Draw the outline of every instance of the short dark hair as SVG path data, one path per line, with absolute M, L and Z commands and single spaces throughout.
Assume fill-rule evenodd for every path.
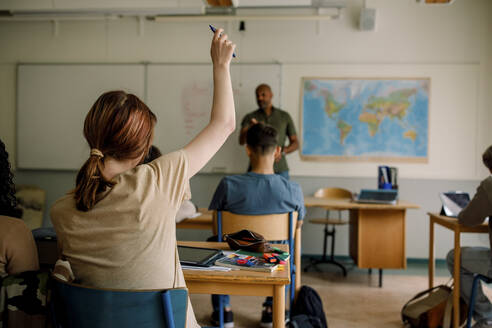
M 271 126 L 262 123 L 258 123 L 249 128 L 247 132 L 246 141 L 247 145 L 256 153 L 262 155 L 270 153 L 274 150 L 277 145 L 277 132 L 275 128 Z
M 492 145 L 485 150 L 485 151 L 482 156 L 482 159 L 485 166 L 491 171 L 492 171 Z

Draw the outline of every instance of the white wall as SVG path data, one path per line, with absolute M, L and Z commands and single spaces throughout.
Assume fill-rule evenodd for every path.
M 361 32 L 356 28 L 362 1 L 348 1 L 348 5 L 341 20 L 314 22 L 270 22 L 262 21 L 246 22 L 246 31 L 239 32 L 237 23 L 225 24 L 229 37 L 237 43 L 238 62 L 281 62 L 286 70 L 290 67 L 317 64 L 343 66 L 372 66 L 391 65 L 395 67 L 417 65 L 426 65 L 454 67 L 471 66 L 476 67 L 477 77 L 476 98 L 470 99 L 471 107 L 464 101 L 463 106 L 453 106 L 449 113 L 447 108 L 431 108 L 431 114 L 437 110 L 444 116 L 431 118 L 438 132 L 431 132 L 430 148 L 431 170 L 414 168 L 401 170 L 409 186 L 415 177 L 430 185 L 438 185 L 445 188 L 454 186 L 468 188 L 487 174 L 480 160 L 480 154 L 492 141 L 492 73 L 492 0 L 457 0 L 450 6 L 424 6 L 413 0 L 381 0 L 367 1 L 368 5 L 377 9 L 377 32 Z M 112 21 L 60 22 L 58 35 L 54 35 L 52 22 L 0 22 L 0 137 L 6 144 L 11 156 L 15 160 L 15 65 L 20 62 L 53 63 L 172 62 L 186 63 L 209 62 L 209 46 L 211 35 L 206 23 L 183 22 L 179 23 L 165 23 L 145 22 L 143 34 L 139 35 L 138 20 L 131 18 Z M 407 225 L 407 250 L 409 256 L 426 257 L 426 250 L 421 231 L 429 229 L 422 209 L 410 216 Z M 445 118 L 462 117 L 462 131 L 475 132 L 474 142 L 455 145 L 455 155 L 441 160 L 439 142 L 453 136 L 458 125 L 450 129 L 443 125 Z M 288 96 L 299 93 L 297 84 L 285 80 L 282 95 L 276 95 L 286 110 L 298 117 L 298 103 Z M 356 164 L 326 163 L 326 167 L 332 177 L 368 176 L 373 173 L 358 175 L 353 172 L 359 171 Z M 309 227 L 306 231 L 304 248 L 309 253 L 319 252 L 321 240 L 309 236 L 318 232 Z M 437 206 L 435 196 L 407 195 L 408 200 L 420 200 L 424 209 L 433 209 Z M 206 177 L 198 177 L 201 190 L 212 190 L 216 187 Z M 318 185 L 317 178 L 304 180 L 303 187 L 308 194 Z M 332 179 L 340 184 L 351 184 L 354 179 Z M 295 164 L 298 155 L 294 154 L 288 159 Z M 41 176 L 43 172 L 30 172 L 29 176 Z M 346 254 L 345 246 L 338 248 L 341 254 Z M 464 84 L 455 88 L 468 89 L 469 85 Z M 448 243 L 437 253 L 443 255 Z M 364 184 L 354 183 L 354 191 Z M 445 104 L 446 98 L 441 97 L 438 102 Z M 225 25 L 220 22 L 209 22 L 219 26 Z M 425 203 L 427 198 L 433 198 L 432 203 Z M 376 172 L 367 165 L 367 172 Z M 416 186 L 409 189 L 418 192 Z M 48 196 L 56 198 L 58 194 Z

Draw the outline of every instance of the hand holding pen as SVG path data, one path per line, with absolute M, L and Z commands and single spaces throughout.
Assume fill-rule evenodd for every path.
M 214 26 L 210 25 L 209 26 L 210 28 L 213 33 L 216 34 L 217 30 Z M 223 29 L 219 29 L 219 38 L 223 36 L 222 35 Z M 232 57 L 236 58 L 236 55 L 233 51 L 232 56 Z M 225 35 L 225 40 L 227 40 L 227 35 Z M 214 37 L 215 39 L 215 36 Z M 235 45 L 234 46 L 235 48 Z

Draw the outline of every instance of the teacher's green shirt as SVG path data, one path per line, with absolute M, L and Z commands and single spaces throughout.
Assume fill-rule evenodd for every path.
M 250 124 L 251 119 L 255 118 L 259 122 L 267 124 L 274 127 L 277 131 L 278 135 L 277 136 L 278 145 L 284 148 L 287 137 L 294 136 L 296 135 L 296 131 L 291 116 L 287 112 L 282 110 L 278 108 L 272 107 L 272 112 L 270 116 L 268 116 L 263 109 L 259 109 L 248 114 L 244 117 L 241 124 L 241 128 L 243 128 Z M 277 173 L 289 170 L 286 159 L 284 155 L 282 155 L 281 159 L 274 164 L 274 169 L 275 173 Z

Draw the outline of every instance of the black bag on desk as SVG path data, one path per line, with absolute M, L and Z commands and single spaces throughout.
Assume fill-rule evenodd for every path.
M 327 324 L 322 302 L 318 293 L 312 288 L 308 286 L 302 286 L 298 294 L 294 305 L 291 311 L 291 318 L 288 327 L 293 328 L 301 327 L 306 328 L 327 328 Z

